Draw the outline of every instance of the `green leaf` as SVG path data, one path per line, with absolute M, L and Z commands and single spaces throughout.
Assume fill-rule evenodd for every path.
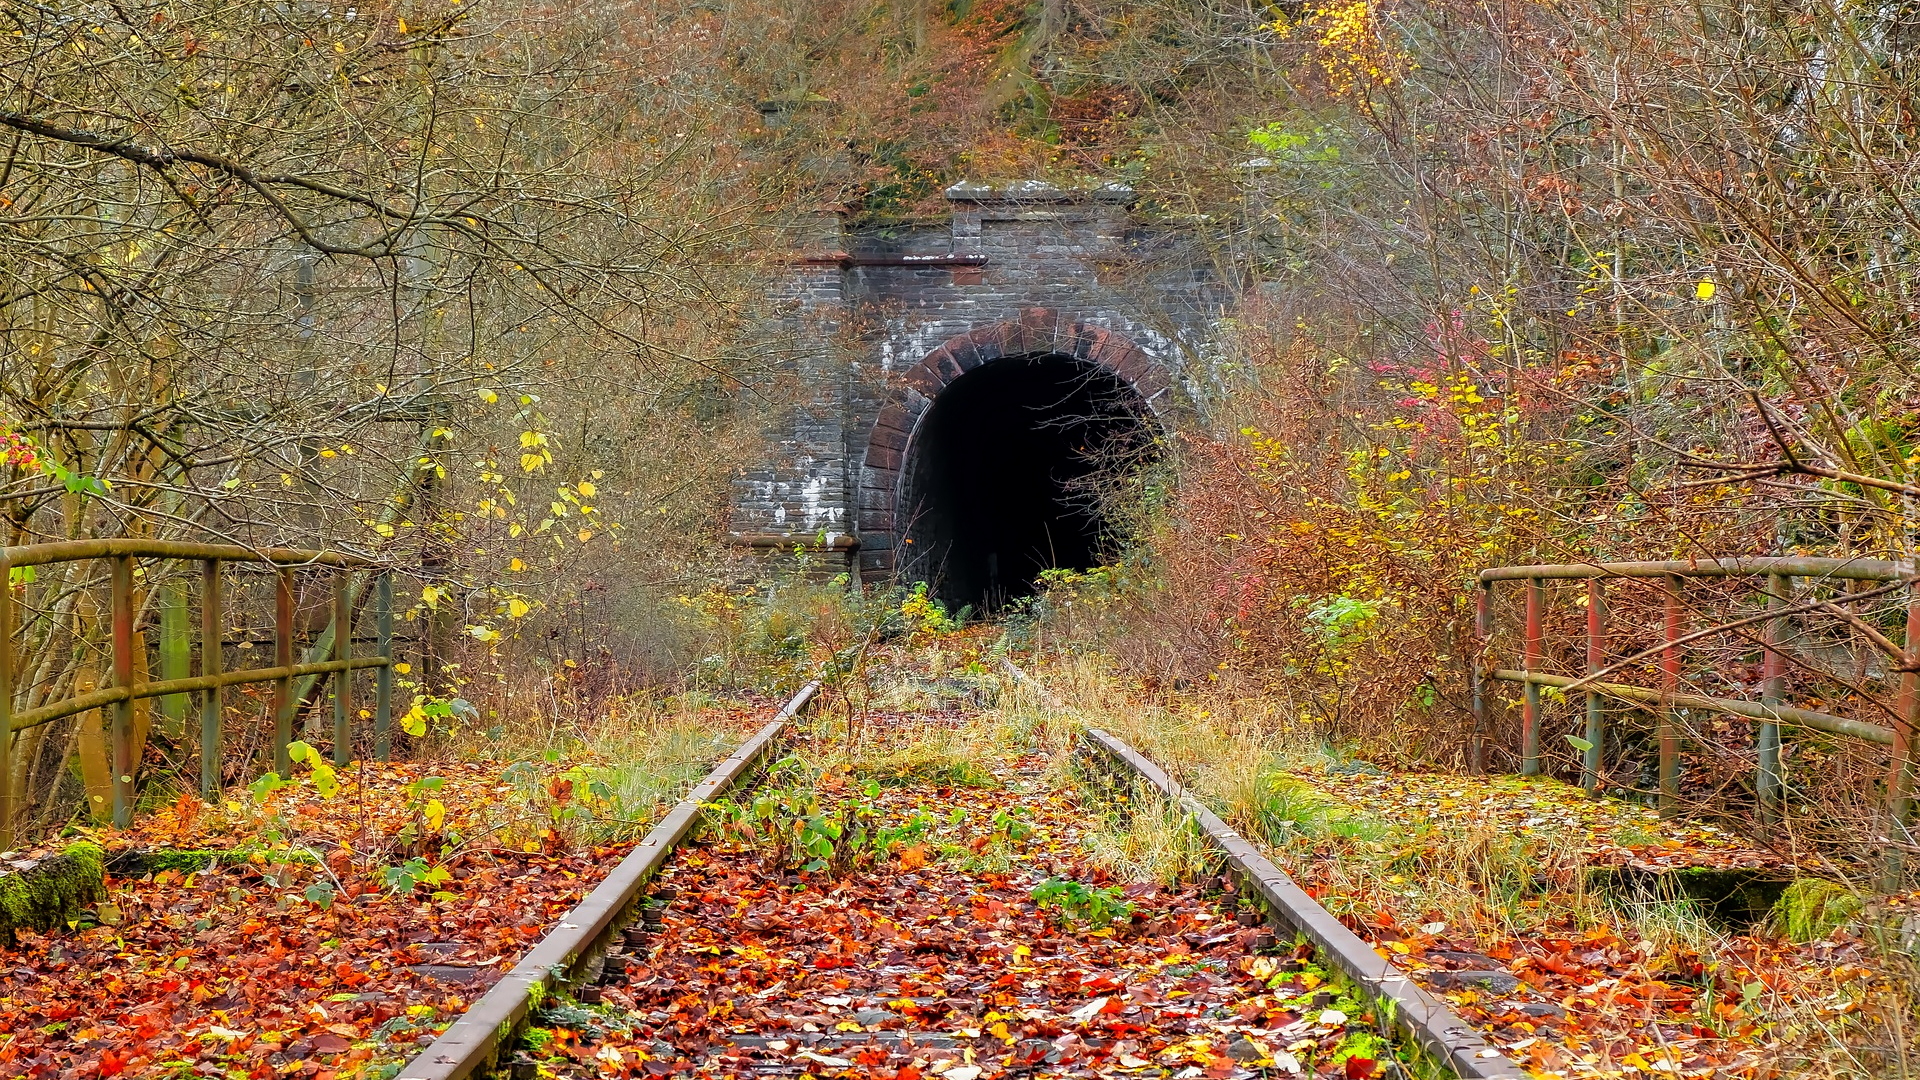
M 1565 737 L 1568 743 L 1583 753 L 1590 751 L 1594 748 L 1594 744 L 1584 739 L 1571 735 L 1566 735 Z

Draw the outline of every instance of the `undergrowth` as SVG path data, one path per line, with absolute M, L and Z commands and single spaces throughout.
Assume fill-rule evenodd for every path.
M 1543 820 L 1522 831 L 1387 803 L 1356 806 L 1316 779 L 1389 774 L 1298 723 L 1274 703 L 1203 692 L 1144 702 L 1093 656 L 1065 656 L 1044 674 L 1054 697 L 1045 719 L 1023 712 L 1024 723 L 1044 729 L 1104 727 L 1156 761 L 1312 888 L 1334 915 L 1496 942 L 1568 937 L 1622 942 L 1636 970 L 1698 993 L 1697 1023 L 1704 1032 L 1764 1031 L 1772 1065 L 1789 1075 L 1912 1077 L 1899 1048 L 1910 1038 L 1920 996 L 1914 949 L 1920 938 L 1920 910 L 1902 900 L 1869 902 L 1848 885 L 1801 878 L 1758 926 L 1731 927 L 1662 876 L 1648 889 L 1617 889 L 1593 854 L 1593 836 L 1582 826 Z M 1199 873 L 1181 815 L 1139 798 L 1126 814 L 1113 814 L 1088 841 L 1099 861 L 1169 881 Z M 1613 842 L 1662 849 L 1666 834 L 1633 804 L 1618 804 Z M 1556 781 L 1462 777 L 1459 783 L 1521 799 L 1562 790 Z M 1638 1007 L 1625 1000 L 1610 1006 L 1614 1023 L 1633 1027 Z M 1777 973 L 1760 980 L 1737 974 L 1757 964 Z

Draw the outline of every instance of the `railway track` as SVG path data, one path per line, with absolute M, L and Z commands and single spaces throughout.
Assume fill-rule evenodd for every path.
M 1087 731 L 1070 750 L 1030 745 L 970 760 L 952 755 L 954 715 L 909 716 L 863 738 L 860 755 L 800 730 L 810 686 L 729 758 L 519 964 L 399 1074 L 402 1080 L 458 1080 L 470 1076 L 713 1076 L 984 1080 L 1021 1076 L 1255 1077 L 1452 1075 L 1509 1078 L 1525 1075 L 1437 1001 L 1402 976 L 1151 763 L 1105 732 Z M 1133 814 L 1198 825 L 1184 875 L 1132 876 L 1088 852 L 1139 832 Z M 930 739 L 948 748 L 937 762 L 915 757 Z

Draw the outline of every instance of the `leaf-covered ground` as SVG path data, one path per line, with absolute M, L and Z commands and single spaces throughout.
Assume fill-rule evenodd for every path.
M 615 960 L 600 1003 L 552 1002 L 525 1047 L 545 1076 L 742 1075 L 977 1080 L 1020 1074 L 1200 1077 L 1401 1075 L 1370 1011 L 1289 942 L 1254 924 L 1189 850 L 1185 877 L 1128 867 L 1113 851 L 1164 843 L 1085 796 L 1064 767 L 1061 716 L 979 711 L 993 695 L 977 672 L 917 675 L 905 650 L 860 707 L 855 753 L 831 707 L 801 763 L 717 814 L 725 826 L 677 858 L 661 881 L 657 929 Z M 0 1076 L 174 1076 L 371 1078 L 389 1076 L 506 969 L 613 864 L 634 834 L 765 711 L 738 708 L 699 717 L 704 733 L 640 778 L 605 761 L 534 760 L 392 765 L 344 770 L 330 795 L 310 775 L 260 802 L 243 794 L 213 809 L 186 798 L 102 839 L 116 858 L 109 897 L 74 925 L 0 953 Z M 1264 831 L 1277 858 L 1330 908 L 1541 1077 L 1792 1076 L 1793 1054 L 1888 1006 L 1880 970 L 1857 935 L 1822 922 L 1797 945 L 1754 928 L 1706 924 L 1696 906 L 1643 886 L 1678 868 L 1770 875 L 1779 862 L 1730 836 L 1545 782 L 1325 767 L 1268 776 Z M 863 830 L 864 841 L 824 844 L 801 824 L 811 815 Z
M 1846 927 L 1818 926 L 1804 945 L 1784 940 L 1771 904 L 1792 872 L 1779 857 L 1714 826 L 1662 818 L 1649 808 L 1615 799 L 1594 799 L 1576 787 L 1546 779 L 1391 773 L 1369 767 L 1292 769 L 1269 781 L 1292 793 L 1279 830 L 1281 863 L 1379 948 L 1540 1077 L 1621 1076 L 1727 1077 L 1780 1075 L 1802 1044 L 1828 1040 L 1856 1014 L 1894 1006 L 1865 944 Z M 1816 881 L 1811 894 L 1855 907 L 1846 894 Z
M 1593 798 L 1580 788 L 1549 778 L 1395 772 L 1361 769 L 1314 768 L 1293 773 L 1321 793 L 1339 800 L 1355 812 L 1390 810 L 1399 817 L 1421 819 L 1433 827 L 1493 829 L 1514 837 L 1576 838 L 1581 855 L 1592 864 L 1654 870 L 1678 867 L 1779 868 L 1780 858 L 1715 825 L 1662 817 L 1655 809 L 1614 798 Z
M 681 854 L 659 881 L 660 929 L 610 961 L 611 980 L 596 1004 L 561 1003 L 542 1012 L 526 1048 L 544 1068 L 568 1076 L 645 1075 L 877 1077 L 883 1080 L 975 1080 L 1010 1075 L 1375 1076 L 1387 1057 L 1370 1009 L 1327 984 L 1328 975 L 1265 929 L 1238 920 L 1234 897 L 1201 884 L 1119 880 L 1087 856 L 1092 812 L 1043 757 L 1027 754 L 1000 764 L 972 787 L 922 781 L 884 788 L 862 788 L 863 769 L 819 777 L 825 804 L 868 807 L 879 828 L 844 873 L 822 849 L 783 858 L 777 847 L 721 836 Z M 914 720 L 894 719 L 893 738 L 910 738 Z
M 309 776 L 258 801 L 244 792 L 213 808 L 189 797 L 138 819 L 133 829 L 92 834 L 109 849 L 109 895 L 72 926 L 47 934 L 22 933 L 17 947 L 0 951 L 0 1077 L 176 1076 L 349 1078 L 390 1075 L 505 971 L 626 852 L 630 836 L 764 714 L 763 708 L 712 709 L 698 717 L 712 737 L 683 746 L 685 760 L 656 762 L 644 777 L 614 761 L 528 759 L 354 766 L 324 790 Z

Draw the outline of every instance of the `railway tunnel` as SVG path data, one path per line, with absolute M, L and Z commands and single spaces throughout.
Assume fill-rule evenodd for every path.
M 794 404 L 769 427 L 766 452 L 738 463 L 727 532 L 747 576 L 766 576 L 790 564 L 839 571 L 873 585 L 926 581 L 947 604 L 991 611 L 1030 591 L 1046 567 L 1086 567 L 1103 561 L 1115 533 L 1109 502 L 1100 497 L 1174 433 L 1201 418 L 1214 337 L 1236 294 L 1217 278 L 1209 249 L 1179 227 L 1133 220 L 1131 191 L 1115 185 L 1070 188 L 1019 180 L 1001 185 L 962 182 L 946 190 L 951 217 L 881 222 L 828 213 L 795 226 L 793 261 L 769 299 L 767 328 L 780 336 L 782 384 L 796 389 Z
M 931 590 L 950 607 L 995 612 L 1011 600 L 1031 593 L 1041 572 L 1054 567 L 1084 569 L 1101 563 L 1114 536 L 1112 514 L 1120 506 L 1130 477 L 1150 459 L 1156 445 L 1154 422 L 1138 391 L 1109 369 L 1069 355 L 1051 353 L 1001 358 L 975 368 L 944 386 L 921 418 L 910 443 L 901 477 L 900 502 L 908 579 L 928 581 Z

